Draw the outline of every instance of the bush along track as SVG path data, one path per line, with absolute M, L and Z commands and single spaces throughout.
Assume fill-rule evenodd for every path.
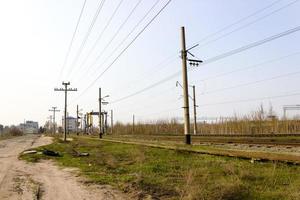
M 148 147 L 143 145 L 118 143 L 107 141 L 103 141 L 87 138 L 75 137 L 73 141 L 65 143 L 57 139 L 52 144 L 36 149 L 38 151 L 42 151 L 46 149 L 61 153 L 61 157 L 53 157 L 42 154 L 30 154 L 22 155 L 21 158 L 35 163 L 41 159 L 52 159 L 58 162 L 59 165 L 66 167 L 75 167 L 79 168 L 82 174 L 87 177 L 88 183 L 107 184 L 119 189 L 127 193 L 135 199 L 226 199 L 296 199 L 300 196 L 300 167 L 287 165 L 282 163 L 272 162 L 267 162 L 263 163 L 259 162 L 252 163 L 247 160 L 194 153 L 189 151 L 176 150 Z M 78 156 L 77 152 L 88 152 L 90 156 Z

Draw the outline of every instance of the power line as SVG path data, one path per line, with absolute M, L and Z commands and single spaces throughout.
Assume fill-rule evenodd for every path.
M 289 54 L 281 57 L 269 60 L 253 65 L 243 68 L 241 68 L 227 72 L 222 73 L 206 78 L 199 80 L 200 81 L 205 81 L 215 79 L 224 76 L 234 73 L 251 69 L 263 66 L 264 65 L 280 61 L 281 60 L 286 59 L 292 56 L 295 56 L 300 54 L 300 52 L 296 52 Z
M 204 95 L 219 92 L 226 90 L 233 89 L 241 87 L 248 86 L 253 84 L 257 84 L 262 82 L 269 81 L 281 78 L 292 76 L 299 74 L 300 74 L 300 71 L 296 71 L 298 72 L 293 72 L 280 75 L 272 77 L 265 79 L 255 81 L 241 84 L 229 87 L 222 88 L 214 90 L 213 90 L 200 94 L 201 96 Z M 174 89 L 174 87 L 170 88 L 168 88 L 168 89 L 161 92 L 163 94 L 165 94 L 165 92 L 170 91 L 172 89 Z M 117 101 L 112 101 L 111 104 L 119 102 Z M 174 100 L 171 101 L 167 103 L 175 102 L 174 101 Z M 147 108 L 149 107 L 148 105 Z M 158 95 L 157 97 L 159 97 Z M 121 102 L 121 99 L 120 100 Z
M 135 80 L 131 82 L 127 85 L 125 85 L 121 88 L 119 89 L 125 88 L 123 89 L 130 87 L 130 85 L 133 85 L 134 83 L 138 83 L 152 76 L 152 74 L 158 75 L 157 74 L 158 72 L 164 69 L 177 60 L 177 56 L 171 56 L 173 57 L 169 57 L 153 67 L 153 71 L 152 69 L 151 72 L 146 73 L 141 76 L 142 77 L 137 80 Z M 158 68 L 159 67 L 161 68 Z
M 222 54 L 209 59 L 208 59 L 201 64 L 199 65 L 201 66 L 209 64 L 225 58 L 239 53 L 247 50 L 261 45 L 274 40 L 288 35 L 298 31 L 300 30 L 300 26 L 298 26 L 294 28 L 272 36 L 256 42 L 246 45 L 241 47 Z M 155 87 L 172 79 L 176 77 L 181 74 L 181 71 L 179 71 L 157 82 L 146 87 L 131 94 L 116 100 L 112 103 L 116 103 L 124 100 L 144 92 Z
M 101 39 L 104 33 L 111 23 L 112 20 L 116 14 L 124 0 L 120 0 L 117 6 L 114 10 L 111 16 L 107 22 L 104 28 L 100 34 L 99 35 L 92 47 L 87 54 L 87 55 L 83 61 L 80 65 L 81 68 L 86 62 L 91 55 L 92 53 L 95 49 L 97 45 Z
M 98 79 L 102 77 L 104 73 L 112 67 L 113 65 L 123 54 L 137 39 L 146 29 L 146 28 L 150 26 L 150 25 L 159 15 L 169 4 L 172 0 L 168 0 L 168 1 L 159 11 L 143 28 L 133 39 L 118 55 L 105 69 L 88 87 L 78 96 L 78 98 L 84 94 L 90 88 L 95 84 Z
M 201 43 L 203 41 L 207 40 L 207 39 L 216 35 L 236 25 L 256 15 L 268 9 L 269 8 L 273 7 L 276 3 L 277 4 L 283 0 L 278 0 L 270 4 L 265 7 L 254 12 L 249 15 L 246 16 L 224 27 L 223 27 L 217 31 L 206 36 L 196 43 Z
M 208 39 L 208 38 L 218 34 L 219 33 L 228 29 L 233 26 L 242 22 L 243 21 L 247 20 L 247 19 L 256 15 L 271 7 L 272 7 L 282 1 L 283 0 L 278 0 L 274 2 L 263 8 L 258 10 L 251 14 L 229 25 L 224 27 L 217 31 L 207 36 L 200 41 L 198 42 Z M 143 20 L 148 14 L 155 6 L 159 1 L 160 0 L 157 0 L 157 1 L 148 12 L 140 21 L 137 25 L 124 39 L 111 53 L 102 63 L 100 66 L 102 66 L 116 51 L 125 41 L 130 35 L 138 25 L 139 23 L 143 21 Z M 252 23 L 254 23 L 258 21 L 283 9 L 297 2 L 298 0 L 295 1 L 285 6 L 278 9 L 267 15 L 263 17 L 258 20 L 254 20 L 256 21 Z M 95 68 L 94 72 L 100 68 Z M 90 66 L 92 66 L 97 63 L 95 62 Z M 231 32 L 229 33 L 232 33 L 234 32 L 238 30 L 236 30 Z M 249 23 L 247 26 L 250 25 Z M 98 60 L 97 58 L 96 62 Z M 90 68 L 91 67 L 87 68 L 90 69 Z
M 204 104 L 198 105 L 198 107 L 202 107 L 211 106 L 220 105 L 236 103 L 242 103 L 254 101 L 263 100 L 275 99 L 280 98 L 284 98 L 294 96 L 300 96 L 300 93 L 298 92 L 296 93 L 287 94 L 281 95 L 277 95 L 264 97 L 254 98 L 245 99 L 239 100 L 227 101 L 215 103 L 208 104 Z M 147 114 L 139 117 L 154 115 L 155 115 L 172 111 L 180 110 L 183 108 L 172 108 L 174 109 L 169 109 L 161 111 L 155 113 Z
M 161 0 L 157 0 L 153 5 L 145 14 L 139 21 L 132 29 L 123 39 L 111 52 L 104 60 L 99 66 L 101 67 L 94 68 L 95 70 L 91 73 L 94 74 L 95 74 L 99 68 L 100 68 L 104 65 L 103 64 L 107 62 L 109 58 L 111 58 L 116 51 L 117 53 L 117 51 L 124 43 L 130 36 L 138 27 L 151 12 L 156 6 L 159 2 Z M 90 70 L 96 63 L 98 59 L 96 59 L 88 68 L 87 66 L 87 70 L 85 74 L 87 74 Z M 84 77 L 83 75 L 82 77 Z
M 102 50 L 99 55 L 98 55 L 94 61 L 88 68 L 90 68 L 90 67 L 95 65 L 100 58 L 101 58 L 103 54 L 106 50 L 112 43 L 112 42 L 117 36 L 122 29 L 128 21 L 139 5 L 142 1 L 143 0 L 139 0 L 130 12 L 128 16 L 127 16 L 123 22 L 119 27 L 115 33 L 110 40 Z
M 219 40 L 233 33 L 243 29 L 253 24 L 270 16 L 290 6 L 298 2 L 300 0 L 296 0 L 292 2 L 271 12 L 257 19 L 246 24 L 231 31 L 222 35 L 221 36 L 216 38 L 217 39 L 210 40 L 204 43 L 197 47 L 203 47 L 214 42 Z
M 90 35 L 95 24 L 102 9 L 104 4 L 105 0 L 101 0 L 97 8 L 95 15 L 93 17 L 92 21 L 84 38 L 78 50 L 74 60 L 73 61 L 67 74 L 67 75 L 71 76 L 70 75 L 73 71 L 74 67 L 75 69 L 75 64 L 76 64 L 83 50 Z
M 256 42 L 249 44 L 239 48 L 233 50 L 220 55 L 207 60 L 202 64 L 200 65 L 210 64 L 208 63 L 214 62 L 221 59 L 237 54 L 244 51 L 261 45 L 272 41 L 280 38 L 291 34 L 296 32 L 300 30 L 300 26 L 296 26 L 298 27 L 293 28 L 275 35 L 272 36 Z
M 287 94 L 283 95 L 278 95 L 265 97 L 255 98 L 244 99 L 240 100 L 228 101 L 220 102 L 216 103 L 206 104 L 199 105 L 199 107 L 211 106 L 218 105 L 228 104 L 235 103 L 240 103 L 253 101 L 262 100 L 270 99 L 283 98 L 293 96 L 298 96 L 300 95 L 299 91 L 298 93 Z
M 73 33 L 68 49 L 64 60 L 63 65 L 60 72 L 59 76 L 58 81 L 61 79 L 63 71 L 65 67 L 71 51 L 71 49 L 73 45 L 74 39 L 78 29 L 79 24 L 81 20 L 82 15 L 86 4 L 86 0 L 84 0 L 84 2 L 81 9 L 80 14 L 77 21 L 74 32 Z
M 278 79 L 282 78 L 296 75 L 300 74 L 300 71 L 296 71 L 298 72 L 293 72 L 280 75 L 271 77 L 270 78 L 258 80 L 246 83 L 241 84 L 228 87 L 226 87 L 222 88 L 209 91 L 201 94 L 202 95 L 210 94 L 220 92 L 227 90 L 233 89 L 237 88 L 251 85 L 260 83 L 264 82 Z

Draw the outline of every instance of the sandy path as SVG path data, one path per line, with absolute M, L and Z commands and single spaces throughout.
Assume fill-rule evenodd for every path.
M 114 190 L 108 186 L 103 186 L 91 185 L 87 186 L 82 183 L 82 178 L 76 177 L 76 171 L 69 169 L 61 169 L 54 165 L 52 162 L 48 161 L 33 164 L 18 160 L 18 154 L 24 150 L 30 148 L 51 143 L 51 138 L 47 137 L 39 137 L 31 135 L 26 135 L 26 136 L 0 141 L 0 199 L 23 200 L 41 199 L 50 200 L 89 200 L 98 199 L 102 200 L 127 199 L 119 192 Z

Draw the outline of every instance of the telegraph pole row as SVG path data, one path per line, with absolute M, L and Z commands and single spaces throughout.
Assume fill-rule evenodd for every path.
M 55 122 L 56 124 L 55 120 L 55 116 L 56 112 L 60 112 L 60 110 L 57 110 L 57 107 L 51 107 L 53 108 L 48 110 L 52 112 L 53 112 L 53 134 L 57 133 L 56 132 L 56 125 Z
M 67 126 L 67 92 L 70 91 L 77 91 L 77 88 L 68 88 L 68 87 L 70 84 L 70 82 L 62 82 L 62 85 L 64 85 L 64 88 L 55 88 L 54 91 L 64 91 L 65 93 L 65 102 L 64 117 L 64 141 L 66 142 Z

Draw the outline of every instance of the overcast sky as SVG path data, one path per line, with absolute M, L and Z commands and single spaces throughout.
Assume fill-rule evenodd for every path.
M 84 45 L 82 44 L 101 0 L 87 0 L 70 53 L 64 67 L 64 61 L 84 0 L 1 0 L 0 5 L 0 67 L 1 71 L 0 86 L 1 95 L 0 106 L 0 124 L 8 125 L 21 123 L 24 119 L 38 121 L 42 126 L 51 114 L 48 110 L 56 105 L 63 112 L 64 101 L 63 92 L 54 92 L 54 87 L 62 87 L 61 81 L 70 81 L 72 87 L 79 91 L 69 93 L 69 115 L 75 116 L 76 104 L 85 112 L 98 109 L 98 88 L 101 87 L 103 95 L 110 94 L 108 101 L 113 102 L 135 93 L 163 80 L 181 70 L 180 47 L 180 26 L 186 26 L 186 42 L 188 47 L 199 43 L 199 46 L 191 51 L 196 57 L 205 61 L 227 52 L 299 26 L 300 11 L 300 2 L 293 0 L 173 0 L 124 53 L 112 64 L 114 60 L 162 7 L 166 4 L 167 0 L 160 0 L 149 14 L 120 46 L 121 43 L 157 0 L 123 0 L 110 24 L 106 27 L 108 21 L 119 4 L 120 0 L 105 1 L 91 32 Z M 199 118 L 208 117 L 231 116 L 235 113 L 242 115 L 257 109 L 261 103 L 267 107 L 271 104 L 278 115 L 282 116 L 282 105 L 299 104 L 300 95 L 293 95 L 299 93 L 300 31 L 236 54 L 204 65 L 189 71 L 190 85 L 196 85 Z M 175 88 L 176 81 L 182 82 L 181 74 L 132 97 L 104 106 L 105 110 L 114 110 L 116 120 L 128 122 L 134 113 L 139 121 L 158 119 L 165 119 L 182 116 L 181 88 Z M 100 34 L 103 34 L 96 45 L 94 45 Z M 124 22 L 134 8 L 132 15 Z M 61 119 L 61 111 L 56 118 Z M 291 117 L 298 112 L 290 112 Z

